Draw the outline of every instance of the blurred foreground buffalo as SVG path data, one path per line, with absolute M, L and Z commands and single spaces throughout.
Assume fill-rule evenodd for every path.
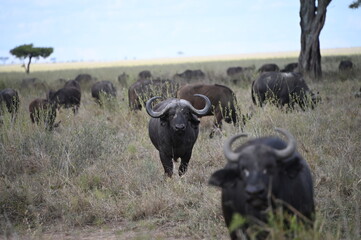
M 295 103 L 298 103 L 302 110 L 305 110 L 305 107 L 310 105 L 313 108 L 317 102 L 321 100 L 317 94 L 317 96 L 310 90 L 301 74 L 299 73 L 268 72 L 265 73 L 261 74 L 261 76 L 252 83 L 252 89 L 251 91 L 253 103 L 257 105 L 256 97 L 258 101 L 258 105 L 262 107 L 264 102 L 267 100 L 269 100 L 274 103 L 279 107 L 286 105 L 293 110 Z
M 115 98 L 117 94 L 117 91 L 112 82 L 108 81 L 99 81 L 101 82 L 96 82 L 91 88 L 91 93 L 93 98 L 100 104 L 101 104 L 101 96 L 103 93 L 103 95 L 106 99 Z
M 54 124 L 56 117 L 56 107 L 53 103 L 52 105 L 48 99 L 35 98 L 29 105 L 30 118 L 33 123 L 39 124 L 43 122 L 44 122 L 45 128 L 45 129 L 50 131 L 55 127 L 59 126 L 60 121 L 56 124 Z
M 10 88 L 6 88 L 2 90 L 0 90 L 0 116 L 2 116 L 5 109 L 4 110 L 5 106 L 7 110 L 11 115 L 12 122 L 13 121 L 15 121 L 17 113 L 19 108 L 19 104 L 20 102 L 18 92 L 14 89 Z
M 179 89 L 177 93 L 177 97 L 188 101 L 196 108 L 202 108 L 206 105 L 200 98 L 194 97 L 196 93 L 197 94 L 201 94 L 207 96 L 211 102 L 212 108 L 205 114 L 202 116 L 209 116 L 214 115 L 215 119 L 214 124 L 216 128 L 221 128 L 223 118 L 228 123 L 233 123 L 235 126 L 238 122 L 237 107 L 237 101 L 234 92 L 229 88 L 223 85 L 216 84 L 212 85 L 208 84 L 187 84 Z M 213 137 L 214 129 L 213 129 L 209 137 Z
M 157 96 L 152 98 L 147 101 L 146 106 L 147 113 L 152 117 L 149 122 L 149 135 L 153 144 L 158 151 L 166 176 L 172 177 L 173 173 L 173 159 L 175 162 L 179 158 L 181 158 L 181 162 L 178 173 L 181 177 L 187 170 L 188 164 L 192 154 L 193 147 L 197 139 L 199 130 L 198 126 L 200 122 L 197 117 L 205 114 L 209 111 L 211 104 L 209 100 L 205 95 L 197 94 L 196 96 L 203 98 L 205 102 L 205 107 L 199 110 L 195 108 L 187 101 L 183 99 L 179 99 L 171 98 L 163 101 L 157 104 L 152 108 L 152 102 L 160 97 Z
M 75 80 L 69 80 L 65 82 L 64 87 L 65 88 L 73 87 L 74 88 L 79 89 L 77 90 L 81 91 L 81 88 L 79 82 Z
M 213 173 L 209 180 L 209 184 L 222 188 L 222 204 L 223 214 L 227 227 L 230 229 L 234 216 L 238 214 L 245 218 L 246 222 L 235 229 L 230 230 L 231 240 L 232 239 L 249 239 L 248 231 L 251 226 L 255 224 L 264 225 L 270 215 L 270 211 L 275 207 L 283 207 L 285 211 L 312 225 L 314 212 L 313 182 L 310 170 L 308 164 L 296 149 L 296 142 L 294 138 L 287 130 L 275 129 L 287 138 L 287 143 L 277 137 L 264 137 L 251 140 L 232 150 L 232 144 L 238 138 L 248 136 L 245 134 L 241 134 L 233 136 L 226 141 L 223 148 L 224 154 L 228 162 L 224 168 Z M 257 234 L 256 239 L 266 238 L 267 233 L 258 230 L 253 237 Z
M 129 87 L 128 92 L 129 106 L 131 110 L 141 110 L 143 103 L 145 106 L 146 100 L 150 98 L 156 96 L 161 96 L 165 98 L 174 97 L 176 96 L 176 92 L 178 89 L 178 84 L 171 80 L 165 79 L 153 79 L 155 80 L 147 79 L 140 79 L 134 83 Z
M 280 70 L 280 69 L 277 64 L 271 63 L 267 63 L 269 64 L 265 64 L 261 66 L 258 70 L 258 72 L 262 72 L 260 73 L 267 72 L 279 72 Z

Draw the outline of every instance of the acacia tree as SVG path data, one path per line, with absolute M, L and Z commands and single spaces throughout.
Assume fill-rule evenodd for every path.
M 355 8 L 353 9 L 358 8 L 361 6 L 361 0 L 356 0 L 351 4 L 350 3 L 349 8 Z
M 19 46 L 12 49 L 10 51 L 11 54 L 18 58 L 23 59 L 29 58 L 28 63 L 25 67 L 25 70 L 29 75 L 30 71 L 30 66 L 32 58 L 37 58 L 41 57 L 45 58 L 49 56 L 53 53 L 53 48 L 49 47 L 50 48 L 42 47 L 33 47 L 33 44 L 26 44 Z
M 301 51 L 299 57 L 299 71 L 303 73 L 307 76 L 313 79 L 320 79 L 322 76 L 321 60 L 320 47 L 319 37 L 322 29 L 325 23 L 326 15 L 326 11 L 329 4 L 332 0 L 300 0 L 300 14 L 301 22 L 300 20 L 301 32 Z

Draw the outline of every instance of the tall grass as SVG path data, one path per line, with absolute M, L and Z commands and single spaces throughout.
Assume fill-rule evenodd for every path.
M 158 153 L 150 142 L 147 131 L 149 116 L 143 111 L 135 113 L 129 110 L 127 100 L 127 90 L 118 88 L 118 97 L 114 102 L 101 107 L 91 99 L 90 93 L 83 89 L 81 106 L 76 116 L 69 110 L 61 110 L 56 117 L 62 124 L 52 132 L 45 131 L 43 127 L 31 124 L 27 108 L 32 98 L 45 96 L 45 92 L 37 89 L 20 89 L 21 80 L 25 75 L 18 73 L 0 73 L 0 86 L 14 87 L 20 91 L 21 108 L 16 123 L 11 123 L 8 113 L 3 116 L 4 123 L 0 128 L 0 237 L 29 238 L 50 238 L 47 234 L 57 232 L 67 232 L 71 235 L 75 229 L 100 229 L 105 230 L 111 226 L 112 233 L 120 239 L 228 239 L 228 233 L 223 220 L 220 202 L 220 190 L 207 185 L 208 178 L 216 170 L 224 166 L 226 162 L 221 148 L 226 138 L 241 131 L 241 127 L 223 124 L 223 130 L 210 139 L 212 117 L 203 118 L 198 139 L 194 148 L 188 171 L 183 178 L 164 179 Z M 275 134 L 274 127 L 282 127 L 289 130 L 297 140 L 298 149 L 310 165 L 314 177 L 316 208 L 316 223 L 313 229 L 297 229 L 298 239 L 361 239 L 360 219 L 361 193 L 361 101 L 352 95 L 361 85 L 360 68 L 346 78 L 336 71 L 340 57 L 328 57 L 323 59 L 324 81 L 315 83 L 308 82 L 311 89 L 318 89 L 323 101 L 313 110 L 286 112 L 270 105 L 260 108 L 252 105 L 249 80 L 237 85 L 232 84 L 224 74 L 228 66 L 246 66 L 255 65 L 256 69 L 264 62 L 275 62 L 281 66 L 295 59 L 231 61 L 137 67 L 37 72 L 31 75 L 47 82 L 49 88 L 58 88 L 57 78 L 73 79 L 78 73 L 87 72 L 101 80 L 110 80 L 117 84 L 116 76 L 124 71 L 131 75 L 130 82 L 134 81 L 139 70 L 150 69 L 155 76 L 171 76 L 186 69 L 200 68 L 208 74 L 209 82 L 218 82 L 230 86 L 236 94 L 239 106 L 243 114 L 252 112 L 252 118 L 242 129 L 251 136 L 256 137 Z M 275 221 L 270 225 L 270 239 L 283 239 L 287 232 L 283 231 L 279 222 Z M 355 66 L 361 66 L 361 56 L 352 56 Z

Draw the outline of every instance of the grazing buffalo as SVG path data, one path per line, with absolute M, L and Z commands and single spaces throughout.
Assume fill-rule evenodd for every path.
M 246 222 L 236 230 L 230 232 L 231 239 L 246 239 L 244 235 L 247 235 L 246 230 L 253 224 L 267 221 L 267 217 L 271 208 L 281 206 L 285 208 L 288 213 L 295 214 L 307 223 L 312 223 L 314 212 L 313 181 L 309 167 L 305 160 L 296 149 L 296 142 L 294 138 L 288 131 L 276 128 L 277 131 L 284 135 L 287 139 L 287 143 L 277 137 L 264 137 L 251 140 L 232 151 L 232 144 L 235 140 L 248 135 L 242 134 L 233 136 L 226 141 L 223 148 L 225 157 L 227 158 L 228 162 L 224 168 L 213 173 L 209 180 L 209 184 L 222 188 L 222 204 L 223 214 L 227 227 L 230 227 L 234 214 L 239 214 L 245 218 Z
M 74 113 L 75 114 L 76 114 L 80 105 L 81 96 L 81 92 L 79 89 L 72 87 L 65 87 L 53 92 L 52 90 L 48 92 L 48 99 L 50 103 L 56 106 L 56 108 L 64 107 L 65 108 L 72 108 Z
M 352 61 L 348 60 L 342 60 L 341 62 L 340 60 L 339 67 L 339 71 L 349 71 L 353 69 L 353 65 Z
M 258 70 L 258 72 L 279 72 L 280 70 L 280 69 L 277 64 L 271 63 L 267 63 L 269 64 L 265 64 L 261 66 Z
M 75 78 L 75 82 L 76 80 L 79 84 L 83 85 L 81 84 L 89 84 L 97 79 L 93 78 L 90 74 L 80 74 Z
M 305 107 L 310 104 L 313 109 L 316 103 L 321 99 L 317 96 L 310 90 L 301 74 L 299 73 L 268 72 L 261 74 L 261 76 L 252 83 L 252 89 L 251 91 L 253 103 L 256 104 L 256 96 L 258 100 L 258 104 L 261 108 L 266 99 L 270 100 L 276 104 L 277 106 L 281 107 L 287 104 L 289 108 L 293 109 L 295 103 L 298 103 L 302 110 L 305 110 Z
M 151 72 L 148 70 L 144 70 L 138 73 L 138 78 L 141 79 L 150 79 L 152 76 Z
M 298 67 L 298 63 L 296 62 L 292 63 L 290 63 L 285 66 L 284 69 L 281 70 L 281 72 L 293 72 L 297 71 Z
M 11 115 L 11 117 L 13 121 L 16 119 L 16 115 L 18 111 L 19 107 L 20 99 L 19 101 L 19 96 L 17 91 L 11 88 L 5 88 L 7 89 L 0 90 L 0 116 L 3 115 L 3 114 L 4 109 L 2 108 L 6 106 L 7 110 Z
M 237 111 L 236 112 L 237 101 L 234 92 L 229 88 L 223 85 L 216 84 L 212 85 L 206 84 L 187 84 L 179 89 L 177 93 L 177 97 L 188 101 L 196 108 L 203 108 L 205 103 L 198 98 L 194 97 L 196 93 L 197 94 L 201 94 L 207 96 L 211 102 L 212 108 L 204 115 L 208 116 L 215 115 L 215 121 L 214 123 L 215 127 L 221 128 L 223 118 L 228 123 L 232 123 L 232 121 L 235 126 L 238 122 Z M 213 129 L 209 137 L 212 137 L 214 133 Z
M 227 76 L 232 77 L 237 76 L 243 72 L 243 68 L 239 66 L 237 67 L 230 67 L 226 70 Z
M 95 98 L 98 103 L 101 103 L 101 94 L 103 94 L 106 98 L 110 98 L 114 97 L 115 98 L 117 94 L 117 91 L 112 82 L 108 81 L 99 81 L 101 82 L 96 82 L 91 88 L 91 93 L 93 98 Z
M 205 75 L 203 71 L 198 69 L 196 70 L 185 70 L 184 72 L 175 74 L 174 77 L 175 80 L 180 80 L 183 82 L 189 83 L 193 81 L 201 80 L 205 78 Z
M 47 130 L 51 131 L 53 128 L 58 126 L 60 122 L 56 124 L 54 124 L 56 117 L 56 107 L 55 105 L 50 103 L 51 102 L 47 99 L 36 98 L 29 105 L 30 118 L 33 123 L 39 124 L 43 121 L 46 129 Z
M 145 106 L 146 100 L 150 98 L 159 95 L 166 98 L 171 97 L 175 97 L 179 85 L 172 80 L 164 79 L 153 79 L 155 80 L 147 79 L 140 79 L 134 83 L 128 88 L 128 92 L 129 106 L 131 110 L 141 110 L 143 103 Z
M 118 76 L 118 81 L 122 88 L 123 87 L 128 87 L 128 83 L 129 75 L 126 73 L 124 72 Z
M 209 111 L 211 104 L 209 100 L 206 96 L 199 94 L 195 95 L 203 98 L 205 102 L 205 107 L 199 110 L 194 108 L 187 100 L 171 98 L 159 103 L 152 108 L 152 102 L 160 97 L 157 96 L 152 98 L 147 101 L 146 106 L 147 113 L 152 117 L 149 122 L 149 135 L 152 143 L 159 152 L 160 159 L 162 163 L 166 176 L 172 177 L 173 173 L 173 163 L 172 158 L 175 162 L 179 158 L 181 158 L 181 162 L 178 173 L 180 177 L 186 172 L 190 158 L 191 158 L 193 147 L 197 139 L 199 130 L 198 126 L 200 122 L 197 117 L 205 114 Z

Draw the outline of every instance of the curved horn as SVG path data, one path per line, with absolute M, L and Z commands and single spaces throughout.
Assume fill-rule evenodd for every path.
M 211 103 L 208 97 L 204 95 L 200 94 L 194 94 L 194 96 L 202 97 L 205 101 L 206 103 L 204 108 L 202 109 L 198 109 L 194 108 L 190 102 L 186 101 L 187 100 L 183 101 L 182 100 L 181 98 L 182 103 L 186 105 L 195 113 L 200 116 L 207 114 L 211 106 Z
M 292 135 L 287 131 L 284 129 L 279 128 L 275 128 L 275 130 L 283 135 L 287 138 L 287 143 L 288 141 L 286 148 L 280 150 L 276 149 L 274 149 L 274 151 L 277 157 L 281 160 L 285 159 L 289 157 L 295 152 L 296 148 L 296 141 Z
M 240 153 L 235 153 L 232 149 L 232 143 L 237 139 L 241 137 L 247 137 L 248 135 L 244 133 L 240 133 L 242 134 L 235 135 L 226 140 L 225 144 L 224 142 L 223 150 L 225 157 L 230 161 L 237 161 L 240 155 Z
M 153 111 L 152 107 L 151 106 L 152 102 L 157 99 L 161 98 L 163 97 L 158 96 L 154 96 L 156 97 L 153 97 L 146 102 L 146 110 L 149 115 L 154 118 L 158 118 L 162 116 L 168 109 L 169 108 L 168 105 L 161 111 L 159 112 Z

